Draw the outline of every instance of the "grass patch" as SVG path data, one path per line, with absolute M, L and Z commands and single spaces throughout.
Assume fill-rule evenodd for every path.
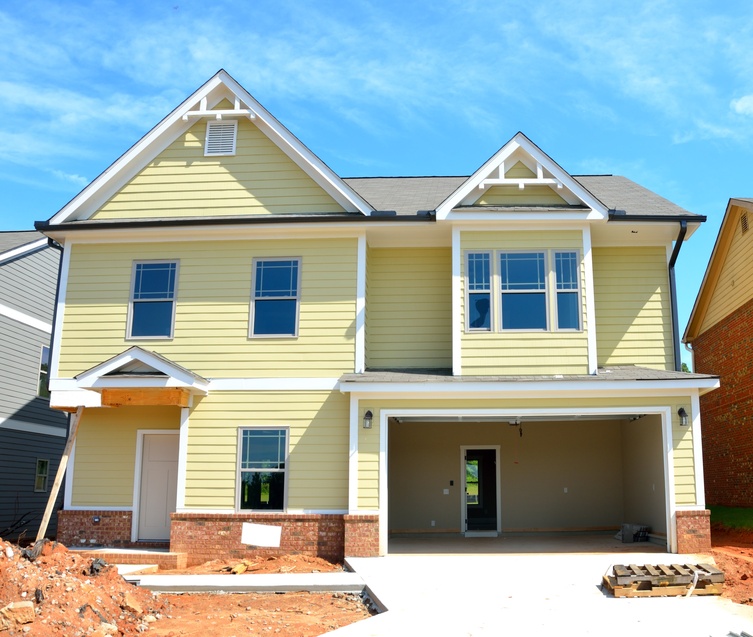
M 729 528 L 749 529 L 753 530 L 753 508 L 715 506 L 714 506 L 707 506 L 711 513 L 711 523 L 724 525 Z

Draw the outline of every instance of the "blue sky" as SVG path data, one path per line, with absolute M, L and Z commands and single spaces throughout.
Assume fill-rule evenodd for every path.
M 548 1 L 361 1 L 357 0 L 206 2 L 175 0 L 29 2 L 0 4 L 0 229 L 31 229 L 35 220 L 47 219 L 221 67 L 227 70 L 339 175 L 468 175 L 520 129 L 571 174 L 609 173 L 624 175 L 709 220 L 682 249 L 678 269 L 680 323 L 684 329 L 729 197 L 753 197 L 753 3 L 738 1 Z

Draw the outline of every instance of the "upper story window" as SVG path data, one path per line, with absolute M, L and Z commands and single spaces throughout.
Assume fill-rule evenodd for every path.
M 134 263 L 131 298 L 129 312 L 128 338 L 172 338 L 175 308 L 178 261 L 150 261 Z
M 49 459 L 36 459 L 36 468 L 34 488 L 34 492 L 47 492 L 48 487 L 49 467 Z
M 239 496 L 238 509 L 285 511 L 285 493 L 287 450 L 287 428 L 249 428 L 240 430 L 240 450 L 238 482 L 239 486 Z
M 207 123 L 205 145 L 205 156 L 227 156 L 236 154 L 237 125 L 237 121 L 233 120 L 226 120 L 222 121 L 211 121 Z
M 300 292 L 300 257 L 290 259 L 255 259 L 253 263 L 253 276 L 254 286 L 251 304 L 251 325 L 250 336 L 297 336 Z
M 46 346 L 42 346 L 41 349 L 38 381 L 37 396 L 43 398 L 49 398 L 50 394 L 48 384 L 49 368 L 50 348 Z
M 533 251 L 467 252 L 466 257 L 466 283 L 467 331 L 481 330 L 490 331 L 525 330 L 537 331 L 556 330 L 577 330 L 581 328 L 580 264 L 578 251 Z M 496 298 L 492 295 L 491 290 L 500 290 Z

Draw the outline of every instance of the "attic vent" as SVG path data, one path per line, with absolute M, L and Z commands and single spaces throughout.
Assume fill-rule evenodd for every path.
M 211 156 L 234 155 L 236 151 L 237 121 L 231 120 L 232 121 L 208 122 L 207 127 L 205 146 L 205 156 Z
M 747 232 L 749 227 L 748 223 L 748 219 L 747 212 L 743 212 L 740 219 L 741 225 L 741 230 L 744 235 Z

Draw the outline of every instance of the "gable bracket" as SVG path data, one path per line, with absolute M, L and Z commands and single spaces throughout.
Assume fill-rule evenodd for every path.
M 199 109 L 185 112 L 182 116 L 182 121 L 187 121 L 191 118 L 213 117 L 217 120 L 221 120 L 225 117 L 246 117 L 251 120 L 256 119 L 256 113 L 252 110 L 248 108 L 241 108 L 241 101 L 239 97 L 234 95 L 234 109 L 225 109 L 211 110 L 207 108 L 207 100 L 204 96 L 200 101 Z
M 562 183 L 559 179 L 538 177 L 536 178 L 489 178 L 484 180 L 479 183 L 479 189 L 484 189 L 490 186 L 497 185 L 517 185 L 521 190 L 525 188 L 526 185 L 553 185 L 560 189 L 564 187 Z

